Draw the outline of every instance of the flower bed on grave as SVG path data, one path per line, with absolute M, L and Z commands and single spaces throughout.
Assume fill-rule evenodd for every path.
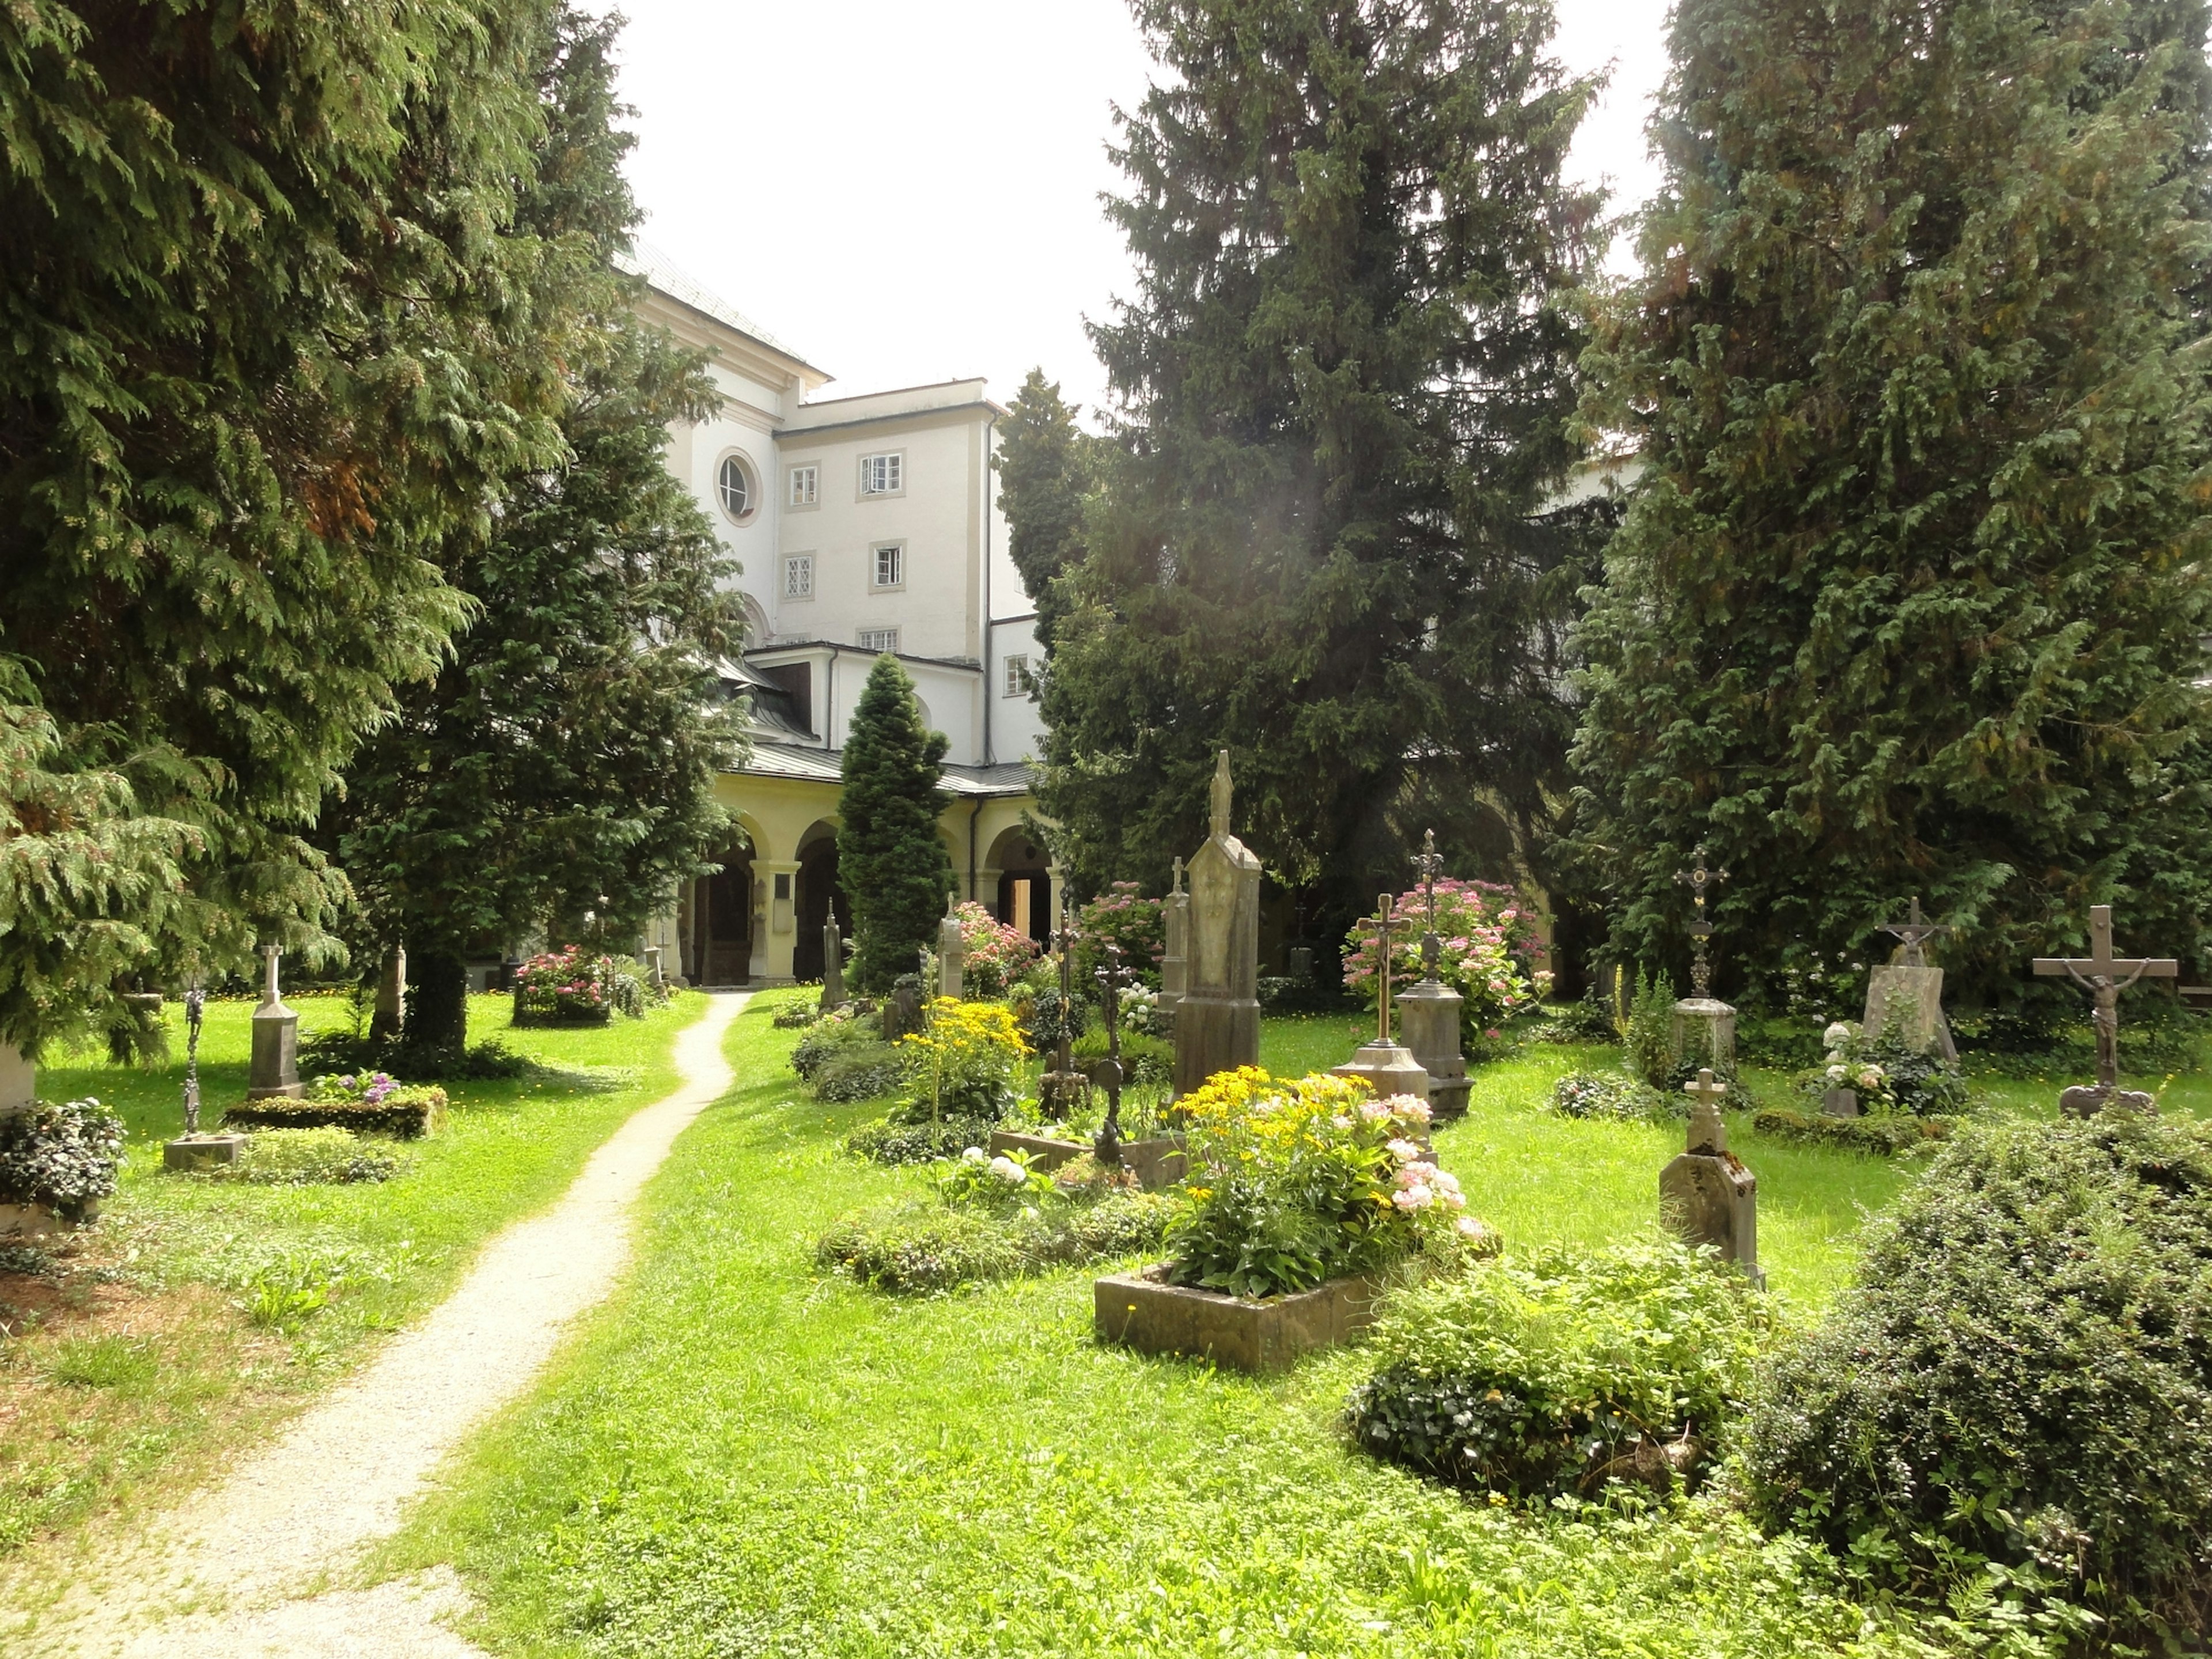
M 532 957 L 515 975 L 511 1021 L 514 1025 L 604 1024 L 611 1018 L 615 1007 L 614 965 L 611 957 L 585 953 L 580 946 L 572 945 Z
M 1313 1347 L 1345 1340 L 1364 1327 L 1387 1281 L 1440 1261 L 1456 1261 L 1497 1249 L 1495 1231 L 1467 1214 L 1456 1180 L 1429 1162 L 1419 1139 L 1429 1127 L 1427 1105 L 1407 1096 L 1376 1100 L 1364 1081 L 1322 1074 L 1280 1080 L 1254 1066 L 1218 1075 L 1181 1102 L 1188 1168 L 1182 1206 L 1168 1234 L 1169 1260 L 1138 1273 L 1102 1279 L 1094 1289 L 1094 1323 L 1100 1337 L 1146 1352 L 1190 1354 L 1252 1371 L 1277 1369 Z
M 408 1140 L 435 1133 L 444 1124 L 449 1101 L 445 1090 L 434 1085 L 403 1084 L 386 1073 L 362 1073 L 319 1077 L 301 1098 L 273 1097 L 246 1102 L 225 1111 L 222 1125 L 231 1128 L 284 1128 L 338 1127 L 360 1134 L 381 1134 Z
M 27 1109 L 0 1116 L 0 1233 L 45 1231 L 56 1221 L 74 1225 L 96 1218 L 101 1200 L 114 1194 L 118 1170 L 124 1159 L 125 1128 L 118 1116 L 94 1097 L 57 1104 L 37 1101 Z

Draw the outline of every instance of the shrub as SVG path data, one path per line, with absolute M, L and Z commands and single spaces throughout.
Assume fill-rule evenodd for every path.
M 1917 1051 L 1894 1024 L 1876 1038 L 1868 1039 L 1855 1023 L 1838 1021 L 1827 1025 L 1821 1037 L 1826 1050 L 1822 1064 L 1800 1073 L 1796 1079 L 1801 1091 L 1817 1101 L 1831 1088 L 1850 1088 L 1857 1093 L 1862 1110 L 1875 1115 L 1898 1112 L 1928 1115 L 1959 1112 L 1966 1104 L 1966 1089 L 1960 1068 L 1936 1054 Z
M 1955 1121 L 1948 1118 L 1917 1116 L 1906 1114 L 1844 1118 L 1779 1107 L 1759 1109 L 1753 1116 L 1753 1128 L 1773 1138 L 1808 1145 L 1842 1147 L 1876 1156 L 1889 1157 L 1910 1152 L 1932 1149 L 1951 1136 Z
M 1562 1076 L 1555 1084 L 1551 1104 L 1553 1112 L 1567 1117 L 1650 1121 L 1687 1115 L 1687 1097 L 1678 1094 L 1670 1096 L 1622 1072 L 1599 1073 L 1573 1072 Z
M 963 941 L 963 983 L 964 994 L 971 998 L 994 999 L 1004 996 L 1039 957 L 1042 947 L 1027 935 L 995 918 L 982 904 L 971 901 L 959 903 L 954 910 Z
M 1001 1115 L 1013 1097 L 1012 1084 L 1019 1061 L 1030 1052 L 1010 1010 L 1003 1006 L 939 997 L 930 1001 L 925 1029 L 902 1036 L 896 1047 L 908 1065 L 915 1089 L 909 1103 L 917 1108 L 926 1105 L 933 1121 L 948 1115 L 994 1119 Z
M 1534 1033 L 1538 1041 L 1566 1044 L 1609 1044 L 1620 1040 L 1611 1007 L 1601 987 L 1593 984 L 1583 997 L 1571 1004 L 1546 1006 L 1544 1023 Z
M 817 1243 L 816 1262 L 872 1288 L 896 1293 L 933 1293 L 1157 1249 L 1174 1202 L 1162 1194 L 1094 1188 L 1010 1212 L 916 1200 L 840 1218 Z
M 1506 1021 L 1536 1006 L 1550 983 L 1551 975 L 1539 966 L 1545 951 L 1527 905 L 1510 887 L 1492 883 L 1445 878 L 1436 883 L 1437 929 L 1443 946 L 1437 978 L 1462 996 L 1462 1022 L 1464 1040 L 1496 1042 Z M 1400 895 L 1393 907 L 1392 970 L 1395 982 L 1403 984 L 1423 976 L 1420 940 L 1428 923 L 1425 895 L 1416 890 Z M 1363 921 L 1347 932 L 1341 976 L 1346 988 L 1372 1001 L 1376 992 L 1379 964 L 1373 925 Z
M 1671 983 L 1639 972 L 1636 995 L 1632 1002 L 1624 1040 L 1624 1062 L 1630 1073 L 1654 1087 L 1669 1088 L 1674 1081 L 1674 1064 L 1671 1057 L 1673 1009 L 1675 999 Z
M 820 1016 L 818 1010 L 808 1001 L 790 1002 L 777 1009 L 772 1018 L 772 1026 L 779 1030 L 805 1029 L 816 1024 Z
M 1113 882 L 1108 891 L 1078 908 L 1076 919 L 1077 938 L 1073 954 L 1078 986 L 1087 987 L 1096 982 L 1092 975 L 1107 960 L 1103 947 L 1109 940 L 1121 947 L 1121 962 L 1147 985 L 1156 987 L 1165 950 L 1164 902 L 1143 896 L 1135 881 Z
M 302 1072 L 328 1073 L 382 1070 L 425 1081 L 501 1079 L 521 1077 L 532 1069 L 531 1061 L 494 1039 L 466 1048 L 434 1046 L 408 1041 L 404 1035 L 398 1042 L 380 1042 L 363 1035 L 336 1030 L 318 1034 L 301 1042 L 299 1058 Z
M 1090 1006 L 1079 994 L 1063 1000 L 1057 985 L 1036 990 L 1030 1000 L 1029 1013 L 1023 1022 L 1029 1042 L 1036 1052 L 1052 1053 L 1064 1036 L 1072 1045 L 1083 1038 L 1090 1021 Z
M 512 1024 L 604 1023 L 616 1006 L 613 958 L 587 952 L 580 946 L 573 945 L 532 957 L 514 975 Z
M 1455 1178 L 1419 1158 L 1419 1148 L 1409 1137 L 1426 1133 L 1426 1104 L 1407 1096 L 1377 1101 L 1364 1081 L 1317 1073 L 1291 1082 L 1246 1067 L 1218 1075 L 1183 1099 L 1189 1166 L 1183 1205 L 1171 1231 L 1168 1280 L 1254 1297 L 1309 1290 L 1338 1276 L 1378 1272 L 1406 1260 L 1431 1243 L 1447 1249 L 1457 1224 L 1473 1238 L 1485 1232 L 1480 1223 L 1456 1214 L 1464 1206 Z
M 2112 1621 L 2112 1636 L 2130 1643 L 2212 1628 L 2212 1461 L 2203 1455 L 2212 1388 L 2212 1127 L 2107 1113 L 2086 1121 L 1998 1121 L 1966 1126 L 1875 1231 L 1860 1273 L 1821 1328 L 1783 1353 L 1765 1379 L 1746 1435 L 1747 1496 L 1765 1523 L 1807 1534 L 1860 1566 L 1881 1589 L 1942 1598 L 1986 1564 L 2065 1589 Z
M 114 1194 L 117 1172 L 124 1159 L 125 1128 L 118 1116 L 94 1097 L 54 1104 L 38 1101 L 25 1109 L 0 1117 L 0 1203 L 45 1205 L 70 1220 L 81 1217 L 86 1205 Z
M 204 1171 L 207 1178 L 255 1184 L 287 1185 L 339 1184 L 387 1181 L 402 1170 L 402 1158 L 395 1152 L 378 1150 L 343 1128 L 325 1127 L 260 1130 L 252 1136 L 234 1164 L 213 1166 Z
M 824 1103 L 844 1103 L 874 1098 L 896 1091 L 908 1074 L 908 1062 L 895 1046 L 872 1038 L 839 1048 L 817 1071 L 810 1085 L 816 1098 Z
M 1454 1485 L 1525 1497 L 1590 1491 L 1623 1477 L 1664 1486 L 1704 1462 L 1749 1393 L 1756 1355 L 1771 1323 L 1768 1302 L 1740 1275 L 1673 1242 L 1619 1245 L 1586 1260 L 1554 1249 L 1525 1261 L 1499 1259 L 1395 1296 L 1370 1338 L 1378 1369 L 1348 1400 L 1346 1424 L 1364 1450 Z
M 1133 1083 L 1163 1084 L 1172 1082 L 1174 1047 L 1169 1040 L 1125 1030 L 1120 1042 L 1126 1080 Z M 1107 1057 L 1108 1043 L 1104 1030 L 1094 1028 L 1074 1043 L 1071 1052 L 1079 1065 Z
M 665 981 L 656 985 L 647 967 L 629 955 L 609 958 L 606 981 L 611 1005 L 628 1018 L 643 1018 L 650 1009 L 666 1004 L 672 994 Z
M 874 1024 L 862 1016 L 856 1008 L 849 1005 L 821 1016 L 793 1048 L 789 1062 L 802 1080 L 811 1083 L 835 1054 L 845 1047 L 882 1042 Z
M 887 1118 L 855 1128 L 844 1139 L 844 1150 L 855 1156 L 884 1164 L 900 1165 L 930 1163 L 957 1156 L 966 1146 L 985 1145 L 995 1125 L 992 1121 L 957 1118 L 910 1124 Z
M 274 1097 L 249 1101 L 225 1111 L 224 1127 L 294 1129 L 334 1127 L 360 1133 L 383 1133 L 407 1140 L 437 1133 L 443 1127 L 449 1102 L 445 1090 L 433 1085 L 404 1085 L 384 1072 L 319 1076 L 302 1098 Z

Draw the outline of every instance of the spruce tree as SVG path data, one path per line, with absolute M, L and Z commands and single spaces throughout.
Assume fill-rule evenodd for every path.
M 1644 470 L 1582 637 L 1589 655 L 1577 838 L 1628 951 L 1654 959 L 1680 946 L 1688 911 L 1672 878 L 1699 841 L 1735 872 L 1717 901 L 1721 943 L 1742 972 L 1801 952 L 1878 949 L 1870 926 L 1913 896 L 1955 928 L 1948 960 L 1994 988 L 2099 899 L 2118 903 L 2131 944 L 2201 950 L 2208 893 L 2205 659 L 2207 399 L 2190 289 L 2205 269 L 2202 4 L 2127 7 L 2036 0 L 1891 0 L 1836 9 L 1792 0 L 1684 0 L 1672 27 L 1673 68 L 1655 130 L 1665 144 L 1668 183 L 1644 230 L 1645 269 L 1593 350 L 1593 421 L 1634 433 Z
M 1594 88 L 1549 57 L 1550 6 L 1510 0 L 1142 0 L 1135 9 L 1163 74 L 1125 125 L 1116 155 L 1131 189 L 1109 205 L 1139 270 L 1135 292 L 1091 333 L 1114 392 L 1113 452 L 1081 564 L 1066 577 L 1042 702 L 1050 731 L 1040 801 L 1084 877 L 1164 879 L 1167 858 L 1201 836 L 1215 750 L 1234 750 L 1240 832 L 1292 883 L 1322 882 L 1345 917 L 1403 871 L 1431 812 L 1463 862 L 1503 866 L 1544 827 L 1572 725 L 1559 690 L 1559 648 L 1577 586 L 1571 542 L 1540 517 L 1571 464 L 1577 325 L 1558 301 L 1576 283 L 1595 198 L 1563 185 L 1560 163 Z
M 948 739 L 925 726 L 911 679 L 893 656 L 878 657 L 854 709 L 842 757 L 842 776 L 837 845 L 840 883 L 851 902 L 855 939 L 851 977 L 857 988 L 875 993 L 888 989 L 896 976 L 916 970 L 921 951 L 932 944 L 954 883 L 953 866 L 937 826 L 948 799 L 939 787 Z
M 493 538 L 458 548 L 447 575 L 473 602 L 473 615 L 435 680 L 415 688 L 352 766 L 325 830 L 359 898 L 365 944 L 404 943 L 409 969 L 408 1041 L 437 1048 L 465 1040 L 465 957 L 534 933 L 627 949 L 726 827 L 714 780 L 743 752 L 740 710 L 721 695 L 714 664 L 742 649 L 742 619 L 729 580 L 736 573 L 702 512 L 664 464 L 667 426 L 706 419 L 715 401 L 702 363 L 635 315 L 635 285 L 606 263 L 637 216 L 619 165 L 632 140 L 617 130 L 611 52 L 619 23 L 561 9 L 539 73 L 549 126 L 521 216 L 548 240 L 587 242 L 598 258 L 571 357 L 565 462 L 509 479 Z
M 1030 371 L 999 427 L 999 446 L 994 465 L 1001 481 L 999 503 L 1007 522 L 1009 554 L 1038 613 L 1036 633 L 1040 646 L 1048 655 L 1060 603 L 1057 579 L 1082 559 L 1084 520 L 1097 485 L 1100 441 L 1077 426 L 1078 407 L 1066 403 L 1057 382 L 1048 382 L 1039 367 Z

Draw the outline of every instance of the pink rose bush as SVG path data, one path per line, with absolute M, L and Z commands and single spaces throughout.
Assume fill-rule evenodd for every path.
M 1497 1041 L 1505 1021 L 1534 1008 L 1550 986 L 1551 974 L 1539 965 L 1546 953 L 1527 906 L 1512 888 L 1498 884 L 1445 878 L 1436 883 L 1437 933 L 1441 946 L 1437 978 L 1463 997 L 1462 1028 L 1468 1037 Z M 1394 988 L 1401 988 L 1425 976 L 1420 943 L 1428 924 L 1425 896 L 1417 889 L 1402 894 L 1394 902 L 1391 961 Z M 1369 919 L 1347 932 L 1343 983 L 1370 1001 L 1376 993 L 1379 966 L 1374 925 Z

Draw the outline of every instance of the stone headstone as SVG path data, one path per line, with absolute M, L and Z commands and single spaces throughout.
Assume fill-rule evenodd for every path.
M 1668 1051 L 1673 1063 L 1678 1066 L 1686 1062 L 1708 1068 L 1725 1079 L 1735 1074 L 1735 1008 L 1710 996 L 1695 996 L 1678 1000 L 1674 1006 Z
M 1311 985 L 1313 977 L 1314 951 L 1310 945 L 1294 945 L 1287 951 L 1287 976 L 1294 984 L 1302 988 Z
M 895 1042 L 905 1036 L 922 1030 L 925 1024 L 922 1011 L 922 989 L 919 975 L 900 975 L 881 1012 L 882 1033 L 887 1042 Z
M 1427 1097 L 1436 1120 L 1449 1122 L 1465 1115 L 1470 1087 L 1461 1044 L 1462 994 L 1438 981 L 1424 980 L 1400 993 L 1396 999 L 1401 1041 L 1428 1079 Z
M 265 965 L 264 996 L 252 1018 L 252 1049 L 247 1100 L 300 1097 L 305 1092 L 297 1071 L 298 1013 L 283 1002 L 279 988 L 279 963 L 283 951 L 281 945 L 263 946 Z
M 650 983 L 658 990 L 665 986 L 665 981 L 663 963 L 663 948 L 656 945 L 645 947 L 642 958 L 647 969 Z
M 34 1102 L 36 1091 L 36 1067 L 15 1045 L 0 1041 L 0 1116 L 27 1108 Z
M 1958 1053 L 1941 1003 L 1945 970 L 1933 966 L 1893 963 L 1875 965 L 1870 971 L 1862 1030 L 1870 1037 L 1886 1034 L 1894 1024 L 1904 1040 L 1918 1053 L 1936 1052 L 1947 1060 L 1956 1061 Z
M 946 914 L 940 924 L 938 952 L 938 995 L 957 1000 L 963 996 L 964 981 L 964 939 L 957 914 L 957 900 L 955 895 L 948 897 Z
M 1165 1035 L 1172 1036 L 1174 1009 L 1186 994 L 1188 985 L 1190 896 L 1184 890 L 1184 862 L 1180 857 L 1175 860 L 1172 889 L 1164 902 L 1164 947 L 1161 971 L 1161 986 L 1155 1012 Z
M 384 955 L 379 968 L 369 1031 L 373 1040 L 389 1042 L 398 1039 L 404 1030 L 406 963 L 404 949 L 395 945 Z
M 844 946 L 841 930 L 833 913 L 823 924 L 823 984 L 817 1011 L 824 1014 L 846 1004 L 847 998 L 842 981 L 842 968 L 844 964 Z
M 1825 1115 L 1843 1118 L 1861 1116 L 1859 1098 L 1856 1089 L 1842 1087 L 1825 1090 L 1822 1098 L 1822 1109 Z
M 1717 1107 L 1727 1089 L 1706 1067 L 1696 1081 L 1683 1085 L 1693 1100 L 1686 1151 L 1664 1166 L 1659 1180 L 1662 1222 L 1694 1247 L 1713 1246 L 1723 1259 L 1736 1263 L 1756 1284 L 1765 1284 L 1756 1254 L 1756 1185 L 1754 1177 L 1727 1148 L 1725 1126 Z
M 1232 792 L 1227 750 L 1222 750 L 1212 787 L 1212 834 L 1190 862 L 1188 987 L 1176 1009 L 1174 1093 L 1178 1097 L 1194 1091 L 1215 1073 L 1258 1063 L 1260 1014 L 1256 996 L 1261 862 L 1230 832 Z

